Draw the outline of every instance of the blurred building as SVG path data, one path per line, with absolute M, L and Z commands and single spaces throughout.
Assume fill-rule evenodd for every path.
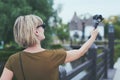
M 79 19 L 81 18 L 77 16 L 76 12 L 75 12 L 70 22 L 69 23 L 69 28 L 70 36 L 71 40 L 75 39 L 79 41 L 80 40 L 87 40 L 90 36 L 90 32 L 94 29 L 93 24 L 94 26 L 93 17 L 94 16 L 90 16 L 90 17 L 86 19 L 87 18 Z M 98 26 L 99 33 L 97 37 L 97 40 L 104 40 L 104 24 L 102 23 L 101 22 Z

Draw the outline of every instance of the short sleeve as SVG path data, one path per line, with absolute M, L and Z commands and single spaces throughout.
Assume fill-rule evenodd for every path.
M 52 59 L 54 60 L 54 64 L 59 65 L 63 64 L 65 61 L 66 55 L 66 51 L 63 49 L 55 49 L 57 50 L 53 50 L 53 51 Z
M 14 57 L 12 56 L 10 56 L 7 61 L 5 65 L 6 68 L 12 71 L 13 71 L 12 65 L 13 67 Z

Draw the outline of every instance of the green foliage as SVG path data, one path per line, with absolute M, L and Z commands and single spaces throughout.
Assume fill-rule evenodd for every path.
M 116 39 L 120 39 L 120 25 L 115 25 L 115 37 Z
M 114 23 L 113 23 L 115 34 L 114 32 L 115 38 L 116 39 L 120 39 L 120 34 L 119 36 L 120 29 L 120 25 L 118 25 Z M 109 24 L 105 24 L 105 32 L 104 30 L 105 34 L 105 38 L 108 38 L 108 32 Z
M 13 34 L 13 28 L 14 22 L 17 17 L 21 15 L 34 14 L 40 16 L 47 25 L 48 25 L 48 21 L 51 16 L 52 16 L 53 10 L 52 6 L 53 4 L 53 0 L 0 0 L 0 42 L 1 40 L 5 41 L 5 44 L 9 44 L 9 43 L 14 41 Z M 47 34 L 50 34 L 51 32 L 49 28 L 47 27 L 49 29 L 46 29 Z M 51 39 L 50 36 L 51 35 L 48 35 L 46 36 L 50 38 L 46 41 L 48 41 L 48 44 L 50 39 Z M 47 43 L 46 44 L 47 46 Z
M 105 34 L 105 38 L 109 37 L 107 36 L 108 34 L 108 29 L 109 23 L 110 21 L 113 25 L 115 29 L 115 39 L 120 39 L 120 34 L 119 36 L 120 28 L 120 16 L 119 15 L 117 16 L 110 16 L 108 20 L 105 22 L 104 21 L 105 25 L 105 32 L 104 30 Z
M 68 40 L 69 38 L 69 33 L 68 26 L 64 24 L 60 24 L 60 26 L 54 28 L 55 33 L 62 42 L 64 43 L 64 40 Z
M 5 60 L 7 60 L 9 56 L 17 52 L 22 50 L 22 48 L 17 49 L 15 48 L 8 48 L 0 50 L 0 61 Z
M 114 58 L 115 62 L 120 56 L 120 45 L 118 44 L 119 45 L 115 45 L 115 47 Z
M 57 45 L 51 45 L 51 49 L 55 49 L 64 48 L 59 44 L 55 44 Z

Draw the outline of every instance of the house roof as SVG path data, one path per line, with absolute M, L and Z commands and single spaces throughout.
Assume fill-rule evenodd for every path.
M 81 24 L 85 23 L 85 26 L 93 26 L 94 25 L 93 18 L 92 16 L 87 19 L 81 19 L 78 17 L 76 12 L 75 12 L 69 24 L 69 29 L 72 30 L 82 30 L 83 29 L 83 25 Z M 104 24 L 102 23 L 100 23 L 99 26 L 104 26 Z

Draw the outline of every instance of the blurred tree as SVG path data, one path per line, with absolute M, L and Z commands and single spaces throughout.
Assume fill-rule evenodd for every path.
M 107 39 L 108 35 L 107 37 L 108 33 L 108 29 L 109 23 L 112 23 L 114 25 L 115 31 L 115 39 L 120 39 L 120 34 L 119 36 L 120 28 L 120 16 L 118 15 L 114 16 L 110 16 L 108 19 L 104 20 L 105 26 L 105 36 Z
M 54 29 L 55 33 L 62 42 L 63 43 L 65 43 L 63 42 L 69 39 L 69 34 L 68 25 L 64 24 L 61 23 L 59 26 L 54 28 L 55 30 Z
M 115 25 L 115 39 L 119 39 L 120 41 L 120 25 Z
M 49 18 L 53 15 L 53 11 L 54 11 L 52 7 L 53 3 L 53 0 L 0 0 L 0 40 L 2 40 L 6 43 L 4 44 L 9 44 L 9 43 L 14 41 L 13 34 L 13 28 L 14 22 L 17 17 L 21 15 L 34 14 L 40 16 L 46 24 L 47 28 L 46 30 L 45 28 L 46 32 L 45 30 L 46 39 L 43 43 L 43 47 L 47 46 L 50 41 L 51 41 L 50 34 L 51 32 L 49 27 L 48 26 L 48 22 Z
M 61 12 L 62 8 L 62 4 L 58 4 L 57 8 L 54 10 L 54 15 L 53 13 L 52 21 L 53 23 L 51 29 L 52 27 L 53 32 L 52 33 L 56 35 L 62 42 L 63 44 L 64 42 L 65 41 L 69 39 L 69 34 L 68 25 L 67 24 L 63 24 L 62 21 L 62 19 L 57 15 Z
M 119 36 L 120 32 L 120 16 L 112 16 L 111 15 L 110 20 L 113 24 L 115 29 L 115 39 L 120 39 L 120 34 Z
M 62 23 L 62 19 L 57 15 L 61 12 L 62 8 L 62 4 L 58 4 L 57 8 L 54 10 L 53 19 L 53 24 L 54 22 L 53 26 L 56 27 L 60 24 Z

